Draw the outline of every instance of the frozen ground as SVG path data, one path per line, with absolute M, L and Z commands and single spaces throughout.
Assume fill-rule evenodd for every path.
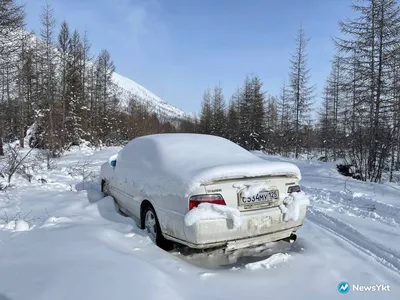
M 0 300 L 39 300 L 69 299 L 73 300 L 146 299 L 277 299 L 337 299 L 341 297 L 351 299 L 399 299 L 400 291 L 400 189 L 395 186 L 364 183 L 343 177 L 336 172 L 333 164 L 288 160 L 299 166 L 303 174 L 302 187 L 312 197 L 306 222 L 299 232 L 299 237 L 295 244 L 277 243 L 269 247 L 243 251 L 227 256 L 217 252 L 210 255 L 187 253 L 184 249 L 168 253 L 154 246 L 148 237 L 129 220 L 115 213 L 111 197 L 103 198 L 95 179 L 101 164 L 119 149 L 111 148 L 95 152 L 89 149 L 75 150 L 63 157 L 52 170 L 37 170 L 31 184 L 19 177 L 15 178 L 14 187 L 0 193 Z M 337 286 L 343 280 L 351 284 L 370 285 L 382 284 L 390 285 L 390 292 L 350 292 L 344 296 L 338 293 Z M 262 157 L 273 161 L 287 160 L 258 153 Z

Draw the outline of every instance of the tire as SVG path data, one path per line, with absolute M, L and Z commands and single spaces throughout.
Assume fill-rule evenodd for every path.
M 145 230 L 150 238 L 156 245 L 164 250 L 168 251 L 173 249 L 173 244 L 170 240 L 165 239 L 162 233 L 157 216 L 154 209 L 151 205 L 147 205 L 144 209 L 142 214 L 143 220 L 142 222 L 144 230 Z

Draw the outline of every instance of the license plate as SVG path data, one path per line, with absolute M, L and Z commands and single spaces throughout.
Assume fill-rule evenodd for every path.
M 250 197 L 245 197 L 241 195 L 240 198 L 243 205 L 262 204 L 268 203 L 270 202 L 274 202 L 279 199 L 279 192 L 276 190 L 273 190 L 269 191 L 264 191 Z

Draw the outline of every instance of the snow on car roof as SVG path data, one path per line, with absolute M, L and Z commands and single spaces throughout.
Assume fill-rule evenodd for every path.
M 158 134 L 145 136 L 137 138 L 128 143 L 120 153 L 117 159 L 128 163 L 133 162 L 136 166 L 129 169 L 131 170 L 140 166 L 141 171 L 148 174 L 147 176 L 153 179 L 158 178 L 163 175 L 163 185 L 168 184 L 166 180 L 176 183 L 181 182 L 177 185 L 185 188 L 186 192 L 203 184 L 218 180 L 242 177 L 249 177 L 273 175 L 291 175 L 300 179 L 301 175 L 298 167 L 290 163 L 278 162 L 267 162 L 229 140 L 216 136 L 201 134 L 172 133 L 170 134 Z

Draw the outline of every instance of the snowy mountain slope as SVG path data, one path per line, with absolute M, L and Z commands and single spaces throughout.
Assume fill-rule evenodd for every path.
M 397 299 L 400 292 L 400 190 L 389 186 L 364 183 L 342 177 L 334 171 L 333 165 L 289 160 L 299 166 L 303 174 L 302 184 L 312 201 L 305 224 L 298 233 L 299 237 L 295 244 L 277 243 L 268 248 L 240 251 L 228 256 L 220 253 L 188 255 L 183 251 L 168 253 L 154 246 L 144 232 L 138 229 L 130 219 L 122 217 L 115 212 L 111 197 L 104 198 L 96 181 L 82 182 L 82 178 L 93 172 L 93 180 L 98 173 L 101 163 L 117 152 L 118 148 L 109 148 L 96 152 L 90 149 L 75 149 L 62 158 L 53 170 L 37 170 L 31 184 L 20 178 L 15 178 L 16 187 L 9 189 L 7 194 L 0 194 L 0 233 L 0 299 L 24 300 L 71 299 L 192 299 L 196 300 L 213 299 L 337 299 L 342 296 L 348 299 Z M 350 284 L 371 285 L 381 284 L 390 285 L 390 292 L 349 292 L 345 297 L 338 292 L 337 286 L 340 281 L 346 281 Z M 19 213 L 28 221 L 29 229 L 19 226 L 20 231 L 15 231 L 15 224 L 5 219 Z M 85 166 L 85 175 L 72 172 L 79 162 Z M 262 157 L 269 160 L 288 160 L 258 153 Z M 39 183 L 40 178 L 46 179 L 48 183 Z
M 150 112 L 155 112 L 158 116 L 163 117 L 170 119 L 180 119 L 188 117 L 192 117 L 192 114 L 186 113 L 180 109 L 175 107 L 159 97 L 144 87 L 133 80 L 114 72 L 113 75 L 113 82 L 116 83 L 119 88 L 122 95 L 122 105 L 126 107 L 129 103 L 129 101 L 133 96 L 142 103 L 147 105 Z M 24 31 L 19 34 L 22 35 L 29 35 L 29 43 L 33 46 L 37 43 L 41 44 L 41 40 L 34 34 L 29 33 Z M 58 56 L 59 53 L 56 47 L 53 52 Z M 90 60 L 87 64 L 91 65 L 94 63 Z M 59 63 L 58 57 L 55 60 Z
M 134 81 L 117 73 L 113 73 L 113 80 L 122 90 L 125 100 L 125 105 L 127 105 L 131 95 L 135 95 L 142 103 L 147 104 L 152 112 L 156 112 L 158 115 L 173 118 L 178 118 L 180 119 L 190 115 L 171 105 L 142 86 Z

